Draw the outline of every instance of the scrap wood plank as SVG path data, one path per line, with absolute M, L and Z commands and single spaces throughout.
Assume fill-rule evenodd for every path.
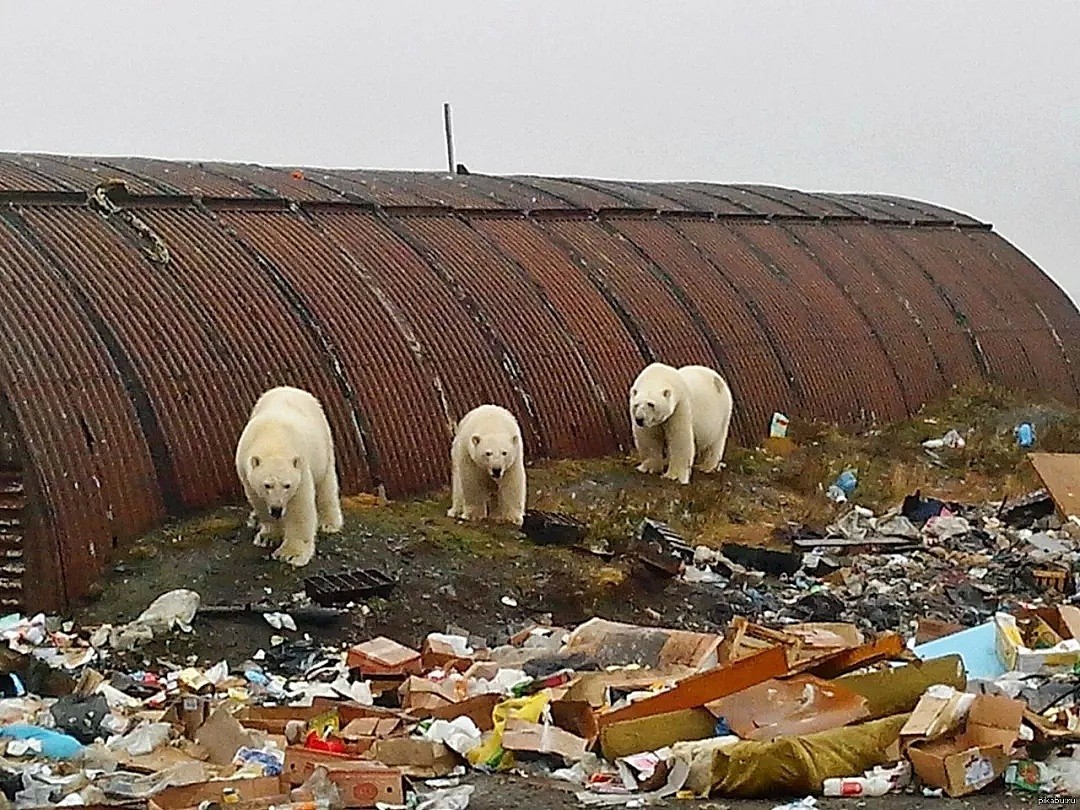
M 843 650 L 821 661 L 816 661 L 814 666 L 808 669 L 808 672 L 822 678 L 833 678 L 857 668 L 884 660 L 894 659 L 904 656 L 906 649 L 900 636 L 894 633 L 887 633 L 868 643 L 858 647 Z
M 1060 513 L 1066 518 L 1080 514 L 1080 454 L 1050 453 L 1031 453 L 1028 457 L 1040 478 L 1044 483 Z
M 774 677 L 782 676 L 788 672 L 787 656 L 783 647 L 774 646 L 755 654 L 730 663 L 689 677 L 679 682 L 672 689 L 630 704 L 617 710 L 599 715 L 598 719 L 601 729 L 613 723 L 701 707 L 708 703 L 730 695 Z

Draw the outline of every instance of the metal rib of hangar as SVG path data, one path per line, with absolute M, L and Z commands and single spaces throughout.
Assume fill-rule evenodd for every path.
M 852 424 L 904 417 L 955 386 L 982 380 L 1080 401 L 1080 312 L 1048 276 L 983 222 L 927 203 L 879 195 L 813 194 L 773 187 L 348 170 L 0 153 L 0 521 L 0 602 L 25 608 L 60 609 L 88 593 L 117 546 L 173 515 L 237 499 L 233 446 L 254 399 L 272 385 L 289 384 L 309 389 L 323 401 L 334 428 L 344 492 L 384 489 L 390 496 L 430 491 L 448 480 L 448 441 L 456 420 L 478 403 L 499 402 L 519 416 L 531 458 L 599 456 L 629 449 L 626 389 L 648 361 L 713 365 L 729 379 L 737 396 L 736 441 L 756 441 L 773 411 Z

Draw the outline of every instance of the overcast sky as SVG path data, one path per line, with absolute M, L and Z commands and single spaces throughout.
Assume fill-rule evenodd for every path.
M 1080 289 L 1080 2 L 805 0 L 781 2 L 703 0 L 515 1 L 406 0 L 289 2 L 234 0 L 167 2 L 0 0 L 0 149 L 402 169 L 442 169 L 445 163 L 440 104 L 453 103 L 458 159 L 475 172 L 766 183 L 811 190 L 883 192 L 928 200 L 982 218 L 1035 259 L 1076 298 Z

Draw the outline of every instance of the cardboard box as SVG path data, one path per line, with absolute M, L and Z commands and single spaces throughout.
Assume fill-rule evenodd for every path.
M 404 805 L 404 794 L 401 771 L 366 759 L 308 750 L 298 746 L 289 746 L 286 750 L 284 770 L 281 781 L 291 785 L 302 785 L 318 767 L 326 768 L 328 777 L 340 790 L 346 808 L 366 808 L 375 807 L 377 803 Z
M 1018 671 L 1030 674 L 1051 674 L 1071 672 L 1080 661 L 1080 608 L 1067 605 L 1021 612 L 1017 617 L 999 612 L 994 618 L 996 638 L 995 642 L 998 656 L 1007 671 Z M 1050 648 L 1042 649 L 1031 649 L 1026 645 L 1017 619 L 1024 621 L 1031 618 L 1041 620 L 1061 641 Z
M 190 785 L 169 787 L 158 793 L 149 801 L 149 810 L 179 810 L 183 808 L 196 807 L 204 801 L 222 802 L 223 792 L 226 788 L 234 790 L 242 801 L 247 801 L 276 796 L 287 792 L 287 787 L 283 786 L 282 780 L 275 776 L 250 779 L 214 780 Z
M 970 794 L 982 790 L 1002 776 L 1011 761 L 1011 751 L 1018 737 L 1025 709 L 1024 702 L 1000 696 L 978 695 L 972 703 L 964 731 L 958 735 L 945 737 L 935 740 L 914 742 L 907 750 L 907 755 L 921 780 L 932 787 L 943 788 L 949 796 L 956 797 Z
M 457 755 L 444 744 L 425 740 L 402 737 L 376 741 L 368 753 L 370 757 L 385 765 L 397 768 L 403 774 L 410 777 L 424 779 L 444 777 L 452 773 L 459 763 Z
M 486 694 L 470 698 L 459 703 L 451 704 L 433 709 L 428 712 L 417 711 L 416 714 L 430 714 L 431 718 L 452 721 L 459 717 L 466 716 L 471 719 L 481 732 L 492 731 L 494 727 L 493 712 L 496 706 L 505 699 L 500 695 L 494 694 Z
M 533 723 L 510 717 L 506 722 L 502 742 L 503 748 L 509 751 L 559 756 L 570 763 L 577 762 L 583 758 L 588 748 L 588 741 L 563 730 L 555 726 Z
M 424 642 L 422 649 L 422 663 L 424 671 L 430 671 L 436 669 L 442 669 L 446 671 L 453 671 L 466 672 L 475 662 L 475 655 L 458 655 L 450 644 L 438 638 L 429 637 Z
M 454 685 L 449 683 L 438 683 L 419 677 L 414 676 L 407 679 L 399 691 L 402 707 L 409 710 L 418 710 L 421 714 L 444 708 L 458 702 Z
M 354 646 L 348 651 L 347 664 L 351 669 L 356 669 L 368 676 L 390 676 L 406 674 L 420 674 L 422 670 L 421 654 L 390 639 L 384 637 L 380 637 L 365 643 Z
M 906 749 L 910 744 L 920 740 L 931 740 L 955 732 L 962 724 L 965 705 L 972 702 L 973 696 L 953 690 L 950 695 L 940 697 L 930 694 L 923 695 L 900 732 L 902 747 Z

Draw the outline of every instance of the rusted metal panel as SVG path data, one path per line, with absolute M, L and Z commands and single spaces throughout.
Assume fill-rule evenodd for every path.
M 493 351 L 467 308 L 417 249 L 397 235 L 379 215 L 352 210 L 315 211 L 312 218 L 370 274 L 379 288 L 408 318 L 418 343 L 438 377 L 430 381 L 445 398 L 450 419 L 454 424 L 478 404 L 519 401 L 505 371 L 502 358 Z M 441 435 L 445 443 L 441 454 L 448 475 L 450 431 L 447 427 Z
M 510 360 L 520 366 L 522 383 L 529 398 L 535 403 L 535 418 L 543 441 L 544 455 L 558 457 L 593 456 L 610 449 L 608 417 L 596 395 L 592 370 L 559 318 L 546 303 L 528 275 L 463 220 L 446 217 L 412 217 L 403 222 L 426 243 L 490 325 L 507 350 Z
M 158 160 L 147 158 L 108 157 L 96 159 L 102 163 L 121 168 L 147 180 L 160 188 L 172 188 L 181 194 L 204 197 L 244 199 L 266 197 L 267 194 L 238 179 L 233 178 L 220 164 Z
M 907 414 L 902 406 L 903 394 L 889 358 L 879 341 L 875 340 L 873 327 L 854 300 L 847 297 L 815 255 L 786 228 L 779 224 L 744 228 L 744 235 L 753 240 L 758 249 L 783 266 L 810 309 L 809 314 L 826 324 L 829 337 L 828 351 L 834 354 L 849 353 L 857 347 L 849 362 L 837 363 L 829 377 L 839 405 L 846 401 L 847 410 L 841 421 L 858 422 L 899 419 Z
M 445 420 L 431 383 L 423 378 L 416 359 L 394 319 L 369 288 L 352 257 L 326 237 L 312 219 L 306 221 L 292 214 L 251 214 L 232 212 L 222 214 L 222 219 L 246 239 L 263 256 L 273 262 L 297 293 L 340 359 L 339 390 L 332 396 L 350 398 L 353 414 L 349 424 L 337 425 L 342 470 L 366 470 L 364 489 L 381 483 L 392 495 L 408 491 L 422 482 L 424 489 L 444 483 L 444 467 L 438 449 L 445 435 Z
M 691 187 L 686 183 L 664 182 L 654 182 L 646 184 L 636 184 L 640 186 L 645 186 L 659 194 L 678 203 L 678 207 L 686 211 L 707 213 L 711 214 L 744 216 L 753 214 L 747 207 L 729 200 Z
M 921 215 L 921 219 L 936 221 L 943 224 L 950 223 L 968 226 L 980 226 L 985 225 L 981 221 L 966 214 L 914 199 L 893 197 L 889 195 L 869 194 L 864 196 L 873 201 L 889 204 L 908 210 L 916 211 Z
M 0 355 L 8 428 L 22 440 L 23 484 L 30 499 L 22 517 L 27 536 L 25 564 L 35 590 L 27 595 L 32 605 L 44 609 L 64 608 L 69 594 L 85 594 L 102 568 L 114 537 L 128 538 L 161 520 L 164 509 L 147 446 L 123 382 L 106 349 L 66 282 L 31 240 L 37 237 L 24 223 L 10 216 L 0 219 L 0 303 L 6 316 L 0 322 L 4 351 Z
M 773 412 L 791 407 L 790 388 L 770 335 L 755 318 L 753 310 L 727 276 L 723 268 L 714 265 L 678 232 L 678 224 L 666 228 L 656 222 L 628 219 L 612 219 L 613 226 L 666 271 L 700 312 L 706 328 L 715 335 L 723 354 L 723 360 L 716 368 L 727 379 L 735 397 L 734 434 L 741 441 L 755 442 L 765 434 Z M 710 223 L 702 227 L 723 228 L 723 223 Z
M 410 173 L 375 171 L 334 169 L 324 172 L 329 175 L 328 183 L 337 188 L 385 207 L 419 207 L 433 205 L 432 201 L 423 195 L 411 189 L 411 185 L 405 182 L 402 176 Z M 321 174 L 323 170 L 304 170 L 317 171 Z
M 241 496 L 232 452 L 256 399 L 268 389 L 287 384 L 308 390 L 321 400 L 335 431 L 338 456 L 350 449 L 347 437 L 337 435 L 352 428 L 344 402 L 322 347 L 295 309 L 277 290 L 258 260 L 215 214 L 190 209 L 138 212 L 169 246 L 171 262 L 155 271 L 169 278 L 173 284 L 185 286 L 213 336 L 218 353 L 228 361 L 226 385 L 231 386 L 228 407 L 215 416 L 221 424 L 221 441 L 229 442 L 201 461 L 210 478 L 221 483 L 219 498 Z M 361 487 L 356 464 L 341 467 L 341 483 L 357 491 Z
M 918 321 L 932 346 L 943 375 L 949 386 L 972 383 L 983 377 L 983 367 L 972 341 L 964 328 L 963 321 L 949 306 L 947 295 L 927 269 L 903 249 L 902 236 L 912 230 L 907 228 L 863 227 L 847 231 L 848 241 L 874 257 L 881 275 L 888 279 L 904 302 L 906 308 Z
M 736 188 L 754 192 L 758 196 L 789 207 L 794 211 L 811 218 L 827 217 L 847 217 L 852 215 L 851 211 L 833 200 L 823 197 L 789 189 L 757 185 L 741 185 Z
M 244 404 L 233 393 L 237 375 L 233 349 L 218 338 L 228 332 L 228 325 L 211 323 L 183 281 L 157 271 L 124 238 L 122 226 L 88 210 L 53 210 L 29 208 L 22 213 L 27 222 L 66 266 L 73 282 L 95 316 L 110 326 L 122 351 L 146 387 L 153 419 L 160 424 L 167 444 L 168 462 L 184 504 L 210 503 L 231 487 L 234 476 L 222 465 L 191 464 L 189 460 L 215 458 L 234 443 L 236 436 L 226 429 L 243 414 Z
M 631 437 L 627 406 L 628 391 L 633 380 L 643 366 L 644 358 L 636 345 L 628 327 L 583 270 L 532 222 L 521 219 L 478 217 L 469 220 L 491 243 L 528 273 L 574 339 L 601 391 L 611 424 L 607 435 L 592 437 L 592 445 L 599 452 L 610 452 L 620 447 L 628 447 Z
M 878 267 L 878 258 L 851 240 L 851 232 L 867 226 L 848 224 L 832 224 L 828 227 L 798 223 L 785 223 L 784 228 L 795 234 L 799 241 L 819 259 L 822 265 L 848 298 L 850 305 L 860 310 L 873 330 L 898 379 L 905 414 L 913 412 L 947 388 L 947 382 L 941 374 L 937 359 L 917 317 L 906 307 L 902 296 Z
M 344 202 L 343 196 L 338 192 L 306 179 L 307 173 L 314 174 L 316 170 L 306 169 L 298 175 L 293 171 L 251 164 L 231 163 L 206 164 L 216 174 L 221 174 L 237 181 L 249 184 L 261 196 L 276 196 L 298 202 Z
M 587 269 L 603 286 L 609 301 L 627 316 L 624 321 L 636 330 L 651 359 L 677 366 L 692 364 L 715 366 L 718 362 L 700 326 L 693 323 L 687 312 L 665 281 L 658 276 L 648 259 L 642 256 L 633 244 L 608 230 L 597 221 L 565 220 L 554 219 L 541 223 L 541 228 L 563 248 L 571 251 L 575 261 Z
M 931 241 L 923 239 L 913 230 L 894 231 L 893 238 L 907 254 L 913 257 L 933 278 L 944 294 L 949 305 L 957 314 L 966 333 L 975 341 L 982 360 L 989 369 L 992 381 L 1012 386 L 1023 391 L 1030 391 L 1035 383 L 1033 368 L 1021 342 L 1012 331 L 1007 315 L 996 302 L 991 291 L 981 284 L 952 252 L 944 245 L 945 233 Z
M 629 204 L 624 196 L 607 193 L 582 185 L 572 178 L 548 178 L 532 176 L 512 176 L 514 181 L 526 186 L 534 188 L 564 201 L 568 208 L 596 210 L 617 207 L 625 207 Z
M 477 195 L 479 199 L 485 200 L 489 207 L 502 207 L 522 211 L 538 209 L 548 210 L 566 208 L 567 204 L 564 200 L 534 187 L 523 185 L 509 178 L 480 175 L 472 175 L 464 176 L 458 175 L 456 179 Z
M 690 189 L 713 196 L 745 209 L 746 212 L 761 216 L 784 215 L 790 216 L 799 213 L 794 209 L 764 197 L 744 187 L 740 187 L 709 183 L 694 182 L 686 184 Z
M 1073 384 L 1071 390 L 1080 391 L 1080 324 L 1077 319 L 1075 304 L 1048 275 L 1043 272 L 1025 255 L 1013 245 L 988 231 L 964 231 L 965 236 L 977 249 L 1000 267 L 1003 275 L 1007 276 L 1013 281 L 1030 303 L 1038 318 L 1038 322 L 1044 326 L 1065 362 Z M 1071 395 L 1063 391 L 1061 396 L 1071 399 Z M 1036 323 L 1028 323 L 1029 328 L 1037 328 Z
M 10 153 L 0 155 L 0 191 L 77 192 L 77 188 L 50 173 L 48 167 L 42 165 L 41 161 L 29 156 Z
M 23 158 L 27 165 L 37 165 L 54 177 L 61 179 L 70 186 L 81 191 L 87 192 L 103 182 L 114 180 L 122 180 L 131 194 L 152 194 L 168 193 L 169 189 L 146 181 L 137 175 L 120 168 L 102 163 L 93 158 L 72 156 L 46 155 L 30 155 Z
M 838 407 L 830 376 L 834 371 L 835 348 L 831 343 L 828 325 L 810 310 L 811 304 L 787 274 L 790 268 L 769 264 L 750 238 L 750 234 L 773 226 L 763 224 L 747 225 L 731 222 L 717 224 L 689 221 L 678 224 L 678 229 L 699 248 L 709 261 L 725 274 L 744 300 L 752 301 L 758 321 L 770 335 L 774 351 L 791 385 L 787 413 L 791 416 L 816 416 L 839 420 L 847 409 Z
M 611 195 L 624 201 L 625 205 L 615 207 L 626 207 L 657 210 L 688 210 L 678 200 L 663 194 L 654 184 L 644 183 L 633 183 L 587 179 L 574 179 L 577 185 Z

